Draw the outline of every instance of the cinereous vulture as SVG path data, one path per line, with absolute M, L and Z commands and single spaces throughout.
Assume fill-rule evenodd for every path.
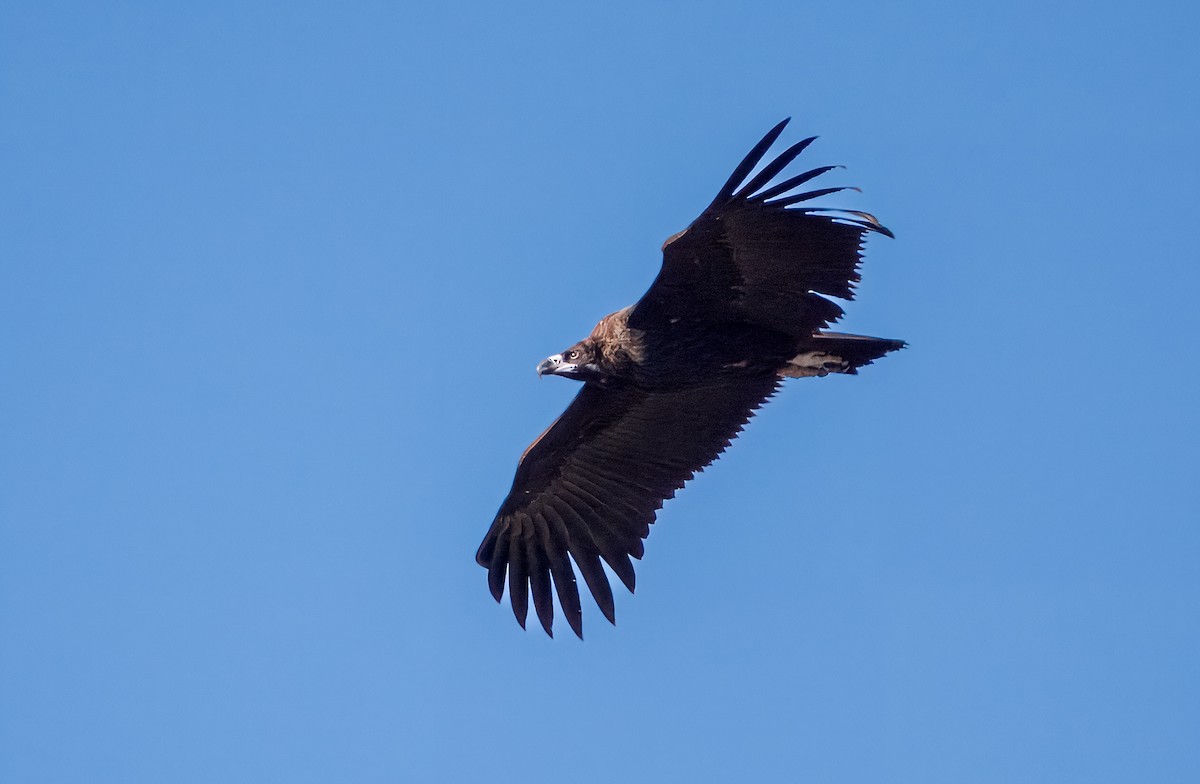
M 500 602 L 506 579 L 514 616 L 524 628 L 530 593 L 541 626 L 552 635 L 554 589 L 570 628 L 582 638 L 582 611 L 575 570 L 582 576 L 605 618 L 614 623 L 614 599 L 602 562 L 633 592 L 636 578 L 630 558 L 639 559 L 658 508 L 698 472 L 713 462 L 786 378 L 849 373 L 905 345 L 903 341 L 825 331 L 844 314 L 830 297 L 852 300 L 866 235 L 872 232 L 893 236 L 870 213 L 800 205 L 843 188 L 824 188 L 795 193 L 796 188 L 836 167 L 820 166 L 767 187 L 814 139 L 795 143 L 753 176 L 749 176 L 789 121 L 773 127 L 739 164 L 710 205 L 688 227 L 664 242 L 661 271 L 638 303 L 603 318 L 588 337 L 538 364 L 536 372 L 580 380 L 584 385 L 566 411 L 523 452 L 510 490 L 477 552 L 476 561 L 488 570 L 489 591 Z

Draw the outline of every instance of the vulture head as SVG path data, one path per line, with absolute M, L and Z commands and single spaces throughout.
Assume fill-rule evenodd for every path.
M 536 369 L 539 376 L 550 375 L 557 375 L 581 381 L 600 381 L 602 373 L 598 363 L 598 351 L 593 339 L 589 337 L 558 354 L 552 355 L 541 362 Z

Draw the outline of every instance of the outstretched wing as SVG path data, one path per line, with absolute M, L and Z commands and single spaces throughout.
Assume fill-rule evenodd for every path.
M 650 391 L 627 386 L 603 387 L 588 382 L 563 414 L 524 452 L 512 487 L 475 557 L 488 571 L 489 588 L 500 602 L 507 574 L 511 604 L 517 620 L 524 628 L 530 592 L 538 619 L 548 634 L 552 634 L 553 609 L 552 582 L 570 627 L 582 638 L 582 612 L 571 558 L 606 618 L 615 623 L 613 595 L 601 562 L 605 562 L 632 593 L 636 579 L 630 558 L 642 558 L 644 540 L 661 504 L 697 472 L 715 460 L 781 382 L 775 378 L 726 379 L 704 386 L 674 391 Z
M 802 185 L 836 167 L 824 166 L 795 175 L 771 187 L 765 187 L 816 138 L 808 138 L 790 147 L 751 178 L 751 174 L 788 123 L 786 119 L 770 131 L 741 162 L 711 204 L 689 227 L 666 241 L 660 274 L 633 310 L 629 323 L 636 328 L 675 319 L 688 319 L 748 323 L 803 337 L 838 320 L 844 311 L 822 294 L 852 300 L 865 237 L 870 231 L 892 236 L 870 213 L 796 205 L 846 188 L 836 187 L 790 193 Z

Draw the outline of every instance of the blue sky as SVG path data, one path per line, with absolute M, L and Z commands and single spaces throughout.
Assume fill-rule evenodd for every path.
M 570 8 L 555 4 L 94 4 L 7 4 L 0 16 L 0 777 L 7 782 L 611 781 L 1190 782 L 1200 777 L 1200 500 L 1197 487 L 1199 279 L 1194 237 L 1200 164 L 1193 4 L 687 3 Z M 473 553 L 508 488 L 517 456 L 576 392 L 569 381 L 535 379 L 534 364 L 583 336 L 602 315 L 634 301 L 656 275 L 661 240 L 689 223 L 756 139 L 785 115 L 795 118 L 783 142 L 820 134 L 799 165 L 847 164 L 830 179 L 863 188 L 828 202 L 875 212 L 898 238 L 875 238 L 845 330 L 908 339 L 912 347 L 852 377 L 798 380 L 760 414 L 730 452 L 665 508 L 648 541 L 636 595 L 618 594 L 616 628 L 585 604 L 586 642 L 522 631 L 491 599 Z

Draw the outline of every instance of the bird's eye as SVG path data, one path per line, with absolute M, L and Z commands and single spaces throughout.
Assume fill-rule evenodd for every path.
M 567 358 L 571 360 L 578 358 L 579 352 L 575 350 L 568 351 Z

